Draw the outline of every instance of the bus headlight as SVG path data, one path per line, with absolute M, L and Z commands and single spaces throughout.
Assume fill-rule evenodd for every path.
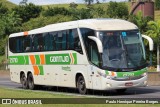
M 99 75 L 104 77 L 105 78 L 108 76 L 104 73 L 100 72 L 98 72 Z
M 143 73 L 142 75 L 143 77 L 147 75 L 147 73 Z
M 111 76 L 108 75 L 104 73 L 100 72 L 98 72 L 99 75 L 105 78 L 110 79 L 111 79 Z

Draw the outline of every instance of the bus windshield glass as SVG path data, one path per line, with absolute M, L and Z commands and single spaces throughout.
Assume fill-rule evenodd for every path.
M 102 66 L 104 67 L 115 68 L 121 69 L 130 68 L 134 68 L 132 69 L 145 65 L 146 63 L 146 59 L 144 47 L 142 40 L 142 39 L 138 30 L 131 30 L 127 31 L 103 31 L 99 32 L 99 37 L 102 42 L 103 46 L 102 61 L 103 62 Z

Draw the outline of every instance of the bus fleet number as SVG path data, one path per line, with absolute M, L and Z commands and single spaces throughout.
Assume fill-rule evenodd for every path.
M 18 58 L 10 58 L 10 63 L 18 63 Z

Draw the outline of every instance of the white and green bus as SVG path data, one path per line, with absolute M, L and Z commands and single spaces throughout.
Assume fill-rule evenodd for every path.
M 48 25 L 47 26 L 29 31 L 11 34 L 9 37 L 9 64 L 11 80 L 18 83 L 21 83 L 24 89 L 33 89 L 40 85 L 53 86 L 68 87 L 77 88 L 81 94 L 86 94 L 87 89 L 100 90 L 110 90 L 114 89 L 119 92 L 123 92 L 128 88 L 146 86 L 147 82 L 147 65 L 146 60 L 145 49 L 143 44 L 142 37 L 137 26 L 127 21 L 118 19 L 87 19 L 85 20 L 81 20 L 61 23 Z M 153 50 L 153 44 L 151 38 L 144 35 L 142 36 L 149 40 L 150 46 L 150 50 Z

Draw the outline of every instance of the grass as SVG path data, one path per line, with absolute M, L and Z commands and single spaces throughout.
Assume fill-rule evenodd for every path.
M 7 7 L 8 9 L 12 9 L 12 8 L 16 7 L 16 4 L 13 3 L 7 0 L 0 0 L 0 4 L 1 3 Z
M 5 55 L 1 56 L 0 54 L 0 65 L 2 62 L 3 61 L 5 60 Z
M 155 20 L 160 20 L 160 10 L 156 10 L 155 13 Z
M 75 96 L 66 95 L 60 94 L 54 94 L 50 92 L 42 92 L 38 91 L 26 90 L 18 90 L 12 89 L 0 88 L 0 98 L 75 98 Z
M 40 92 L 28 90 L 18 90 L 12 89 L 0 88 L 0 98 L 76 98 L 80 98 L 80 97 L 80 96 L 78 97 L 78 96 L 58 94 L 55 94 L 51 92 Z M 159 107 L 159 105 L 147 104 L 139 105 L 141 104 L 129 104 L 131 105 L 123 104 L 106 104 L 108 105 L 104 104 L 75 104 L 77 105 L 73 104 L 57 104 L 51 105 L 47 104 L 45 105 L 23 105 L 23 107 L 52 107 L 50 106 L 55 107 L 69 107 L 73 106 L 74 107 L 74 106 L 79 107 L 107 107 L 105 106 L 114 107 L 129 107 L 127 106 L 134 107 Z M 12 107 L 22 107 L 22 105 L 12 105 Z M 9 107 L 9 105 L 0 105 L 0 107 Z M 82 97 L 81 98 L 84 98 L 86 97 Z

